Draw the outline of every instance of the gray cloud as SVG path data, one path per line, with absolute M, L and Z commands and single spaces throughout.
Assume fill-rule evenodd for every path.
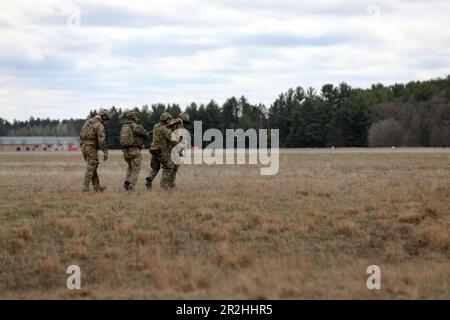
M 127 107 L 159 102 L 175 102 L 186 105 L 192 101 L 205 102 L 214 99 L 219 102 L 232 95 L 246 95 L 254 103 L 262 102 L 269 105 L 279 93 L 293 86 L 313 86 L 319 89 L 322 84 L 345 81 L 354 86 L 366 86 L 379 82 L 389 83 L 445 76 L 450 70 L 450 41 L 449 4 L 445 1 L 394 1 L 380 0 L 375 2 L 351 0 L 343 2 L 317 0 L 313 2 L 292 0 L 271 1 L 267 0 L 169 1 L 80 0 L 44 0 L 38 7 L 32 0 L 18 0 L 7 5 L 0 2 L 0 117 L 24 119 L 32 115 L 44 117 L 84 117 L 91 108 L 112 105 Z M 79 9 L 81 13 L 81 26 L 67 26 L 68 15 Z

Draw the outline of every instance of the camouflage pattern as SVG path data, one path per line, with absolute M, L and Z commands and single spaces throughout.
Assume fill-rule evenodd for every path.
M 186 123 L 190 122 L 190 117 L 188 113 L 186 112 L 181 112 L 178 116 L 178 120 L 179 118 L 182 122 Z
M 161 167 L 163 168 L 163 172 L 161 182 L 161 187 L 164 189 L 168 189 L 173 186 L 171 173 L 173 170 L 174 164 L 171 158 L 171 149 L 179 142 L 172 139 L 172 131 L 166 127 L 168 119 L 164 120 L 156 124 L 153 129 L 153 138 L 150 150 L 151 155 L 150 164 L 151 169 L 148 177 L 147 178 L 147 188 L 151 189 L 151 183 L 158 173 Z
M 137 182 L 141 167 L 142 159 L 141 152 L 140 148 L 134 147 L 130 147 L 132 148 L 127 148 L 122 150 L 124 159 L 128 165 L 126 173 L 124 185 L 127 185 L 127 190 L 133 190 Z
M 107 121 L 111 119 L 111 116 L 109 111 L 107 110 L 101 109 L 98 114 L 101 118 L 103 121 Z
M 83 191 L 89 191 L 89 186 L 92 181 L 93 188 L 99 188 L 99 179 L 97 171 L 98 165 L 99 164 L 98 157 L 98 150 L 91 146 L 82 145 L 82 153 L 87 165 L 84 178 L 84 186 Z
M 80 137 L 81 149 L 83 156 L 87 166 L 84 177 L 83 187 L 82 191 L 87 192 L 91 183 L 92 183 L 95 192 L 102 191 L 102 187 L 100 187 L 100 182 L 97 170 L 99 165 L 98 152 L 99 149 L 103 151 L 105 159 L 107 159 L 108 152 L 105 140 L 105 131 L 102 119 L 100 116 L 95 116 L 94 118 L 87 120 L 82 129 Z
M 80 141 L 82 145 L 87 145 L 95 147 L 97 149 L 103 150 L 107 150 L 107 146 L 105 140 L 105 130 L 103 124 L 102 118 L 98 115 L 94 117 L 94 118 L 87 120 L 82 129 L 80 137 Z
M 137 182 L 141 167 L 142 159 L 141 150 L 143 147 L 145 142 L 149 137 L 148 133 L 142 125 L 136 123 L 138 120 L 134 113 L 127 116 L 128 120 L 123 121 L 122 124 L 128 124 L 132 126 L 134 138 L 134 143 L 129 147 L 122 149 L 124 159 L 128 165 L 124 185 L 127 190 L 133 190 Z
M 158 173 L 162 166 L 163 171 L 162 175 L 161 184 L 160 182 L 162 188 L 167 190 L 173 186 L 172 177 L 172 173 L 174 165 L 172 161 L 170 153 L 163 153 L 159 154 L 151 154 L 150 164 L 151 170 L 149 175 L 147 178 L 147 183 L 151 183 Z
M 182 112 L 178 117 L 178 118 L 173 120 L 170 126 L 171 131 L 175 131 L 178 129 L 184 129 L 184 122 L 189 122 L 190 119 L 188 114 L 186 112 Z M 171 187 L 175 187 L 176 185 L 176 181 L 175 183 L 177 173 L 179 169 L 180 165 L 178 164 L 174 164 L 172 169 L 170 173 L 170 181 Z M 182 142 L 184 137 L 176 135 L 177 141 Z
M 168 153 L 170 154 L 172 147 L 179 143 L 175 140 L 172 140 L 172 132 L 168 127 L 167 128 L 165 123 L 161 122 L 160 122 L 156 124 L 155 125 L 153 129 L 153 138 L 152 142 L 151 149 L 156 150 L 160 150 L 162 154 L 163 153 Z
M 131 125 L 132 127 L 134 138 L 134 142 L 131 147 L 136 147 L 141 149 L 144 147 L 145 141 L 149 139 L 149 135 L 145 128 L 141 125 L 136 122 L 138 120 L 125 120 L 121 122 L 122 125 L 127 124 Z
M 160 117 L 160 122 L 163 122 L 172 120 L 172 116 L 171 114 L 167 112 L 163 112 Z

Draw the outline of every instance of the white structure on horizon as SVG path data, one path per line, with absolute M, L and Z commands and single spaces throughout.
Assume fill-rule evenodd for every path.
M 79 148 L 79 137 L 67 137 L 45 136 L 22 136 L 24 137 L 17 136 L 13 137 L 5 136 L 0 136 L 0 151 L 67 151 L 72 147 Z

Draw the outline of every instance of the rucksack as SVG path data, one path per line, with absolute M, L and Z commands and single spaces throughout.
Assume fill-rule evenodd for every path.
M 122 125 L 120 133 L 120 142 L 122 147 L 130 147 L 134 145 L 135 143 L 134 133 L 132 124 L 131 123 L 127 123 Z
M 94 127 L 95 121 L 96 123 L 95 119 L 90 119 L 86 121 L 87 122 L 83 125 L 82 130 L 80 136 L 80 138 L 81 142 L 90 141 L 95 141 L 96 143 L 96 135 Z

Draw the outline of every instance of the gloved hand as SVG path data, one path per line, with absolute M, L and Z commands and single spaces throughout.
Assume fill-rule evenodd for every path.
M 108 158 L 108 151 L 107 150 L 103 150 L 103 161 L 106 161 Z

